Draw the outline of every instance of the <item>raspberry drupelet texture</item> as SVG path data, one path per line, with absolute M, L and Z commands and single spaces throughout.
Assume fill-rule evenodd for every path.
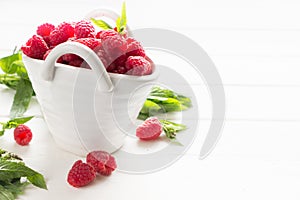
M 24 145 L 28 145 L 29 143 L 32 139 L 32 133 L 30 128 L 25 125 L 20 125 L 16 127 L 14 131 L 14 138 L 17 144 L 24 146 Z
M 87 185 L 93 181 L 96 177 L 96 173 L 93 167 L 90 165 L 86 163 L 84 163 L 80 160 L 79 160 L 75 162 L 72 167 L 68 174 L 67 179 L 68 183 L 73 186 L 76 187 L 81 187 Z
M 82 38 L 94 38 L 95 36 L 95 29 L 93 25 L 92 26 L 91 22 L 85 20 L 81 20 L 83 21 L 80 21 L 75 24 L 74 33 L 74 34 L 77 39 Z
M 104 151 L 93 151 L 89 153 L 86 158 L 86 162 L 95 168 L 96 172 L 104 176 L 109 176 L 116 168 L 117 167 L 116 162 L 114 157 L 108 153 Z
M 27 41 L 26 44 L 21 47 L 21 49 L 25 55 L 26 55 L 32 58 L 39 59 L 43 59 L 44 54 L 48 51 L 49 48 L 48 47 L 46 43 L 42 37 L 38 35 L 35 35 Z

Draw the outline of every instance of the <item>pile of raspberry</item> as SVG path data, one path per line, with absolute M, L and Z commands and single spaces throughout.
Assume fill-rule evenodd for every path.
M 96 178 L 97 174 L 104 176 L 110 176 L 112 172 L 116 169 L 117 165 L 114 157 L 108 153 L 104 151 L 93 151 L 89 153 L 88 153 L 86 157 L 86 163 L 81 160 L 77 160 L 69 171 L 67 178 L 67 182 L 74 187 L 82 187 L 87 185 L 93 182 Z
M 95 27 L 88 21 L 83 20 L 75 23 L 70 23 L 64 22 L 55 27 L 55 26 L 49 23 L 43 24 L 37 27 L 36 35 L 33 35 L 21 48 L 24 54 L 32 58 L 45 60 L 46 58 L 53 48 L 60 44 L 68 41 L 77 42 L 85 45 L 94 51 L 101 60 L 108 72 L 122 74 L 141 76 L 151 74 L 154 66 L 150 58 L 148 58 L 140 42 L 131 37 L 128 37 L 127 34 L 120 34 L 114 29 L 96 31 Z M 81 57 L 73 54 L 65 54 L 57 60 L 57 62 L 73 66 L 91 69 L 90 68 Z

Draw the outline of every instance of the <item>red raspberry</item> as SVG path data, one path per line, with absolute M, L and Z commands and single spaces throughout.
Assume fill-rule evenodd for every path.
M 43 59 L 44 54 L 48 51 L 48 47 L 46 43 L 41 36 L 37 35 L 35 35 L 27 41 L 26 44 L 21 47 L 21 49 L 25 55 L 30 56 L 28 57 L 39 59 Z
M 50 49 L 44 54 L 43 59 L 44 60 L 45 60 L 49 54 L 52 50 L 53 49 Z M 58 64 L 59 63 L 63 63 L 64 61 L 63 62 L 63 58 L 61 55 L 61 57 L 57 59 Z
M 95 36 L 95 29 L 93 25 L 88 21 L 83 20 L 81 21 L 80 21 L 75 24 L 74 33 L 74 34 L 76 38 L 94 38 Z
M 50 33 L 49 38 L 49 42 L 51 46 L 55 46 L 66 41 L 70 38 L 74 36 L 74 28 L 70 23 L 64 22 L 63 22 Z
M 158 138 L 162 132 L 163 129 L 162 126 L 157 117 L 151 117 L 146 120 L 145 120 L 143 124 L 139 126 L 138 127 L 136 130 L 136 136 L 142 140 L 153 140 Z
M 127 70 L 124 66 L 120 66 L 116 68 L 113 70 L 113 73 L 124 74 L 128 71 Z
M 107 67 L 107 71 L 110 72 L 118 73 L 123 74 L 127 72 L 127 69 L 125 67 L 125 63 L 127 59 L 127 56 L 126 55 L 122 55 L 118 57 L 118 58 L 111 62 L 111 64 Z
M 148 75 L 152 73 L 152 66 L 150 62 L 143 57 L 139 56 L 130 56 L 129 58 L 128 56 L 125 66 L 128 71 L 127 70 L 127 74 L 132 75 L 140 76 L 144 75 Z
M 113 30 L 103 30 L 99 31 L 96 35 L 96 38 L 103 40 L 104 40 L 109 37 L 114 36 L 119 34 L 115 31 Z
M 78 57 L 79 59 L 72 60 L 67 63 L 70 65 L 76 67 L 81 67 L 83 62 L 83 58 L 82 60 L 80 57 Z
M 144 50 L 141 44 L 133 38 L 129 37 L 126 41 L 127 41 L 127 50 L 126 52 L 127 56 L 140 56 L 145 57 L 146 55 Z
M 87 46 L 91 49 L 96 51 L 97 49 L 101 48 L 101 40 L 93 38 L 81 38 L 74 41 L 77 42 L 78 42 L 85 45 L 86 46 Z
M 91 165 L 84 163 L 80 160 L 79 160 L 75 162 L 72 167 L 68 174 L 67 180 L 69 184 L 75 187 L 81 187 L 86 185 L 92 182 L 96 177 L 96 173 L 94 169 Z
M 127 44 L 125 39 L 121 36 L 118 34 L 116 35 L 104 37 L 104 39 L 101 39 L 101 40 L 103 47 L 103 48 L 106 52 L 106 53 L 115 58 L 119 57 L 120 55 L 124 54 L 124 52 L 127 48 Z
M 111 59 L 102 48 L 98 48 L 100 49 L 96 50 L 96 53 L 100 59 L 107 70 L 108 71 L 109 71 L 108 68 L 109 64 L 110 66 L 111 60 Z
M 55 28 L 55 26 L 49 23 L 45 23 L 41 25 L 39 26 L 38 26 L 37 30 L 37 34 L 43 37 L 48 36 L 50 35 L 51 31 L 53 31 Z
M 80 59 L 80 57 L 74 54 L 66 54 L 62 56 L 63 61 L 66 62 L 71 62 L 71 61 Z
M 108 176 L 115 170 L 117 166 L 116 163 L 115 158 L 108 153 L 104 151 L 93 151 L 88 154 L 86 158 L 86 162 L 95 168 L 96 172 L 104 176 Z
M 29 143 L 32 139 L 32 133 L 30 129 L 30 128 L 25 125 L 19 125 L 15 128 L 14 133 L 14 138 L 17 144 L 24 146 L 24 145 L 28 145 Z

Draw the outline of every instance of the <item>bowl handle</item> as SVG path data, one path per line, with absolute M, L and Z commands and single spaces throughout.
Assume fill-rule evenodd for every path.
M 90 21 L 91 18 L 97 18 L 106 17 L 112 19 L 114 21 L 116 21 L 119 16 L 115 11 L 109 9 L 101 8 L 102 9 L 97 9 L 93 11 L 92 11 L 85 16 L 85 20 Z M 134 36 L 133 35 L 131 31 L 131 30 L 128 25 L 126 25 L 127 35 L 130 37 Z
M 52 81 L 54 77 L 55 73 L 55 63 L 58 58 L 63 55 L 68 53 L 75 54 L 83 58 L 89 65 L 96 75 L 98 80 L 97 85 L 98 83 L 98 89 L 101 89 L 101 91 L 106 91 L 108 92 L 113 90 L 113 84 L 102 62 L 93 50 L 82 44 L 77 42 L 66 42 L 56 46 L 49 54 L 46 59 L 42 70 L 42 74 L 41 75 L 44 80 L 48 81 Z

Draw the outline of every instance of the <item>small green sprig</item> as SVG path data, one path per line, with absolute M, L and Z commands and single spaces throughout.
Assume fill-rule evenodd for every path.
M 126 32 L 127 19 L 126 12 L 126 4 L 127 3 L 123 2 L 122 7 L 122 9 L 120 17 L 117 18 L 116 23 L 116 31 L 121 34 L 127 33 Z M 113 29 L 113 27 L 108 24 L 108 23 L 101 19 L 98 19 L 92 18 L 90 19 L 93 24 L 102 29 L 105 30 Z
M 5 132 L 5 130 L 12 129 L 12 128 L 16 128 L 18 125 L 23 124 L 29 121 L 34 117 L 32 116 L 28 116 L 30 117 L 20 117 L 12 119 L 6 122 L 0 122 L 0 125 L 2 125 L 2 129 L 0 131 L 0 136 L 2 136 Z

